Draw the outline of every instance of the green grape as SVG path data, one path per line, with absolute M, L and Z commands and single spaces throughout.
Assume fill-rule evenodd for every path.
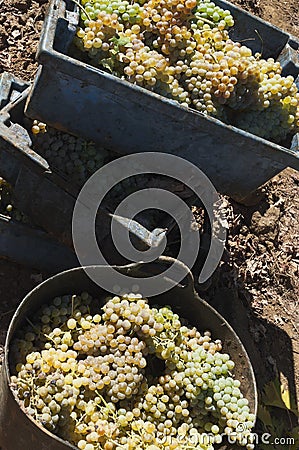
M 81 22 L 74 42 L 81 51 L 85 53 L 90 64 L 105 70 L 129 82 L 155 92 L 203 114 L 212 116 L 275 142 L 281 142 L 299 130 L 299 102 L 296 84 L 287 77 L 281 77 L 281 65 L 272 59 L 263 60 L 259 54 L 253 55 L 249 48 L 231 40 L 229 36 L 229 30 L 234 24 L 234 20 L 229 10 L 224 10 L 209 0 L 177 0 L 166 2 L 158 0 L 141 1 L 133 3 L 121 0 L 100 0 L 92 2 L 82 1 Z M 83 178 L 84 168 L 77 162 L 76 177 Z M 261 124 L 268 124 L 262 129 Z
M 33 148 L 47 160 L 50 166 L 63 173 L 75 184 L 82 186 L 93 173 L 104 165 L 108 161 L 115 158 L 114 154 L 101 147 L 96 147 L 95 144 L 48 127 L 47 133 L 43 134 L 33 135 Z
M 86 291 L 78 295 L 58 297 L 40 310 L 25 329 L 18 331 L 12 346 L 12 357 L 16 363 L 16 375 L 11 376 L 11 385 L 27 413 L 46 428 L 81 449 L 113 449 L 118 446 L 129 446 L 142 449 L 159 449 L 166 438 L 172 445 L 192 448 L 213 450 L 213 444 L 221 443 L 221 433 L 233 434 L 240 422 L 245 425 L 249 436 L 255 420 L 240 389 L 240 382 L 231 377 L 228 372 L 217 374 L 211 369 L 224 366 L 233 370 L 233 364 L 229 356 L 223 352 L 220 340 L 213 341 L 210 332 L 200 333 L 197 329 L 191 327 L 168 306 L 160 307 L 150 307 L 146 299 L 137 294 L 110 297 L 105 300 L 100 310 L 97 302 Z M 190 441 L 191 434 L 198 445 L 191 446 Z M 204 441 L 207 432 L 210 433 L 209 442 Z M 246 437 L 241 436 L 239 440 L 243 446 Z M 163 363 L 159 370 L 159 361 Z
M 234 21 L 230 11 L 224 10 L 209 0 L 205 0 L 198 2 L 194 13 L 195 19 L 197 23 L 197 26 L 202 27 L 203 24 L 210 21 L 214 24 L 218 25 L 220 29 L 231 27 L 234 25 Z

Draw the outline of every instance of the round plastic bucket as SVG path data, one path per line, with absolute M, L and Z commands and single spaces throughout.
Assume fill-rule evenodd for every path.
M 25 318 L 30 317 L 43 305 L 47 303 L 57 296 L 79 294 L 83 291 L 87 291 L 96 298 L 101 298 L 109 294 L 94 283 L 88 276 L 82 267 L 60 273 L 46 280 L 31 291 L 20 304 L 11 321 L 5 343 L 5 355 L 0 378 L 0 450 L 63 450 L 77 448 L 61 439 L 44 428 L 24 413 L 9 386 L 11 372 L 10 347 L 16 331 L 22 328 L 25 323 Z M 247 354 L 240 340 L 232 328 L 220 314 L 198 296 L 194 289 L 193 280 L 190 271 L 180 284 L 175 285 L 173 281 L 169 279 L 169 286 L 170 290 L 160 295 L 148 299 L 150 304 L 170 305 L 174 311 L 187 320 L 200 331 L 210 330 L 213 339 L 221 339 L 223 346 L 223 351 L 228 352 L 235 363 L 234 375 L 241 381 L 242 394 L 248 399 L 251 411 L 256 414 L 257 408 L 257 389 L 253 369 Z M 167 269 L 174 259 L 162 257 L 151 263 L 139 263 L 114 268 L 122 273 L 136 277 L 152 276 Z M 104 277 L 108 266 L 95 266 L 91 268 Z M 221 444 L 221 449 L 241 448 L 239 446 Z

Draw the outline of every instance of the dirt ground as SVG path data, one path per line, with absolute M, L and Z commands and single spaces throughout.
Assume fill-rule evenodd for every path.
M 299 215 L 299 173 L 288 168 L 264 186 L 252 200 L 253 206 L 243 206 L 225 198 L 229 223 L 229 232 L 226 253 L 209 286 L 201 294 L 224 315 L 236 330 L 244 343 L 253 363 L 260 393 L 267 383 L 277 379 L 284 388 L 290 390 L 291 405 L 295 410 L 299 395 Z M 45 1 L 15 0 L 0 0 L 0 72 L 9 71 L 26 80 L 33 80 L 37 65 L 34 59 L 46 6 Z M 42 275 L 37 271 L 30 270 L 2 260 L 0 264 L 0 359 L 7 326 L 15 308 L 23 296 L 42 279 Z M 299 38 L 299 23 L 298 0 L 233 0 L 234 3 L 279 27 Z M 271 415 L 278 416 L 281 425 L 280 432 L 299 431 L 295 429 L 296 417 L 285 408 L 271 405 L 271 399 L 263 400 Z M 267 448 L 288 449 L 298 449 L 299 445 L 293 446 L 272 446 Z
M 230 2 L 258 16 L 264 20 L 280 28 L 294 36 L 298 37 L 299 31 L 299 19 L 298 2 L 294 0 L 234 0 Z

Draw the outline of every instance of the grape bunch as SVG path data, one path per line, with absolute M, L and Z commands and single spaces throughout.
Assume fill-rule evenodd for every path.
M 50 303 L 42 308 L 26 327 L 18 331 L 11 348 L 16 374 L 11 376 L 11 387 L 26 413 L 52 432 L 83 450 L 125 450 L 195 449 L 212 450 L 215 444 L 221 443 L 223 436 L 228 436 L 238 444 L 250 450 L 254 448 L 251 430 L 254 425 L 255 415 L 249 411 L 248 400 L 242 395 L 240 382 L 231 375 L 235 365 L 228 354 L 222 352 L 221 340 L 212 340 L 210 332 L 201 333 L 181 318 L 168 306 L 150 306 L 147 300 L 139 294 L 126 294 L 107 298 L 102 304 L 84 292 L 79 295 L 57 297 Z
M 22 212 L 13 206 L 13 193 L 12 186 L 4 179 L 0 176 L 0 213 L 13 219 L 24 224 L 32 224 L 27 216 Z
M 241 128 L 252 133 L 275 142 L 279 142 L 283 139 L 286 139 L 291 129 L 296 129 L 299 118 L 299 105 L 297 89 L 292 76 L 282 77 L 280 73 L 270 72 L 271 76 L 265 74 L 259 86 L 256 100 L 251 108 L 241 114 L 234 123 Z
M 47 161 L 50 167 L 66 178 L 73 184 L 80 187 L 99 169 L 111 161 L 115 160 L 119 155 L 93 143 L 55 129 L 51 127 L 47 127 L 47 133 L 31 133 L 32 143 L 32 148 Z M 140 189 L 150 188 L 169 189 L 183 197 L 190 197 L 191 193 L 186 193 L 186 188 L 181 183 L 170 181 L 160 176 L 156 176 L 152 174 L 143 173 L 142 176 L 132 176 L 123 180 L 113 187 L 105 197 L 103 203 L 106 208 L 110 211 L 114 211 L 120 202 L 132 193 Z M 159 211 L 153 209 L 142 214 L 143 225 L 150 229 L 154 229 L 159 221 L 163 220 L 163 214 Z M 114 177 L 104 179 L 104 175 L 101 175 L 101 183 L 103 187 L 113 183 Z M 135 165 L 135 169 L 145 172 L 146 168 Z
M 47 128 L 46 124 L 37 120 L 33 120 L 32 127 L 31 126 L 31 131 L 33 135 L 36 135 L 40 133 L 43 134 L 47 132 Z
M 33 149 L 46 159 L 50 166 L 62 173 L 73 183 L 81 187 L 93 173 L 100 168 L 107 162 L 115 158 L 114 153 L 107 150 L 102 147 L 98 147 L 92 142 L 88 142 L 83 139 L 68 134 L 48 127 L 47 133 L 43 134 L 37 133 L 32 135 L 33 145 Z
M 280 142 L 299 130 L 299 95 L 293 77 L 281 77 L 282 66 L 271 58 L 265 60 L 258 54 L 253 55 L 249 47 L 230 39 L 228 29 L 234 25 L 234 20 L 230 12 L 221 8 L 209 0 L 138 0 L 131 2 L 124 0 L 81 0 L 81 19 L 75 40 L 76 45 L 91 64 L 106 70 L 123 79 L 174 100 L 186 107 L 192 108 L 204 114 L 209 115 L 275 142 Z

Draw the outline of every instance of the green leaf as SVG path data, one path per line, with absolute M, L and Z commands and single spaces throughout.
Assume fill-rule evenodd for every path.
M 130 39 L 125 37 L 120 37 L 122 38 L 119 38 L 118 42 L 118 46 L 124 46 L 130 43 Z
M 103 67 L 108 70 L 112 73 L 114 66 L 114 62 L 112 58 L 105 58 L 107 59 L 102 59 L 101 62 L 100 62 Z
M 262 399 L 264 404 L 268 406 L 273 406 L 278 407 L 283 409 L 287 409 L 284 403 L 281 398 L 281 390 L 280 383 L 278 377 L 277 377 L 272 381 L 265 385 Z
M 289 437 L 290 437 L 294 438 L 295 442 L 295 443 L 299 443 L 299 426 L 298 426 L 294 428 L 288 433 Z
M 119 38 L 118 38 L 115 36 L 114 36 L 110 38 L 109 41 L 115 43 L 116 43 Z
M 122 47 L 120 46 L 125 46 L 130 43 L 130 38 L 122 36 L 120 37 L 113 36 L 109 41 L 113 42 L 117 48 Z
M 288 389 L 284 389 L 284 388 L 281 384 L 281 397 L 284 403 L 287 408 L 287 409 L 291 410 L 291 406 L 290 393 Z
M 263 405 L 259 405 L 258 410 L 258 418 L 262 421 L 265 426 L 268 426 L 272 428 L 273 426 L 271 415 L 268 408 L 267 408 Z
M 268 406 L 277 407 L 281 409 L 292 411 L 296 415 L 298 416 L 298 412 L 290 407 L 292 403 L 290 394 L 288 390 L 284 390 L 277 376 L 274 381 L 272 381 L 266 385 L 265 385 L 262 396 L 262 401 L 264 405 Z

